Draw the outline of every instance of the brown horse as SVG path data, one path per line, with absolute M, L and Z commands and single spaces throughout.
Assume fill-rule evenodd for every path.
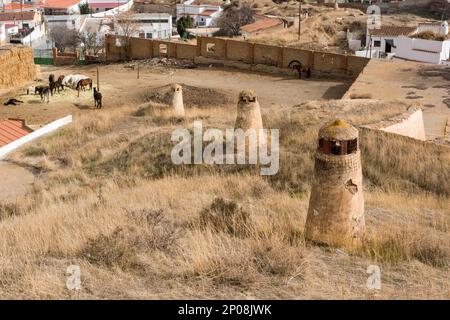
M 81 90 L 85 91 L 85 87 L 89 85 L 89 90 L 92 90 L 92 79 L 88 78 L 86 79 L 82 79 L 78 81 L 76 88 L 77 91 Z

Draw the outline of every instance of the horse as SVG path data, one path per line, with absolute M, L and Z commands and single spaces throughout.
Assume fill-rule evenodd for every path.
M 64 78 L 63 74 L 62 76 L 59 77 L 58 80 L 51 83 L 50 84 L 50 88 L 52 96 L 53 95 L 53 91 L 57 92 L 55 91 L 57 90 L 59 94 L 60 93 L 60 89 L 63 90 L 64 90 L 64 86 L 63 86 L 62 82 Z
M 92 90 L 92 80 L 89 78 L 85 79 L 83 79 L 79 80 L 77 84 L 76 89 L 78 92 L 78 97 L 81 89 L 84 91 L 86 86 L 89 85 L 89 89 Z
M 49 101 L 50 91 L 51 91 L 49 86 L 42 87 L 42 90 L 40 92 L 41 102 L 42 104 L 45 100 L 45 96 L 47 99 L 47 103 L 49 103 Z
M 95 108 L 101 109 L 102 107 L 102 94 L 94 86 L 93 90 L 94 92 L 93 97 L 94 95 L 95 104 Z
M 54 89 L 56 92 L 55 87 L 55 78 L 54 74 L 50 74 L 48 79 L 49 81 L 50 93 L 53 97 L 53 93 Z
M 296 70 L 297 70 L 300 80 L 302 77 L 302 73 L 305 72 L 306 72 L 307 79 L 311 77 L 311 66 L 303 66 L 298 60 L 294 60 L 289 63 L 288 67 L 293 69 Z

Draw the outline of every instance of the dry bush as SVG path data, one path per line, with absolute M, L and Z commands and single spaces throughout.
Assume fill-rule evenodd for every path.
M 368 93 L 360 93 L 362 94 L 356 93 L 354 93 L 350 95 L 350 99 L 370 99 L 372 98 L 372 94 Z
M 252 285 L 260 285 L 271 282 L 278 284 L 284 284 L 291 279 L 304 280 L 307 274 L 308 268 L 307 258 L 304 254 L 304 248 L 298 247 L 292 247 L 275 239 L 270 240 L 264 239 L 242 239 L 229 236 L 223 233 L 219 234 L 193 232 L 188 240 L 191 252 L 188 254 L 184 251 L 186 269 L 184 273 L 185 277 L 197 277 L 212 280 L 215 285 L 222 285 L 248 287 Z
M 414 231 L 408 230 L 396 230 L 392 231 L 380 230 L 375 234 L 368 237 L 364 242 L 361 250 L 364 254 L 372 259 L 385 263 L 396 263 L 416 259 L 426 264 L 436 267 L 444 268 L 449 267 L 450 257 L 450 250 L 448 244 L 442 244 L 438 239 L 434 239 L 419 230 Z
M 0 203 L 0 221 L 8 218 L 11 217 L 20 215 L 22 212 L 22 208 L 16 203 L 8 203 L 10 202 L 5 203 L 1 202 L 3 203 Z
M 178 229 L 171 223 L 167 219 L 162 210 L 155 210 L 142 209 L 140 210 L 127 210 L 129 224 L 122 227 L 116 227 L 113 232 L 107 235 L 101 234 L 95 238 L 88 241 L 85 247 L 81 252 L 81 256 L 86 258 L 89 262 L 110 267 L 118 267 L 122 269 L 128 269 L 142 265 L 138 258 L 138 254 L 150 250 L 155 250 L 170 251 L 175 244 L 179 236 Z
M 412 36 L 419 39 L 430 40 L 439 41 L 443 41 L 447 40 L 447 36 L 441 35 L 431 31 L 422 31 L 424 32 L 417 33 Z
M 216 232 L 224 232 L 236 236 L 248 236 L 251 232 L 252 226 L 249 214 L 234 201 L 225 200 L 221 198 L 216 198 L 209 207 L 205 208 L 200 212 L 199 221 L 199 226 L 203 228 L 208 228 Z

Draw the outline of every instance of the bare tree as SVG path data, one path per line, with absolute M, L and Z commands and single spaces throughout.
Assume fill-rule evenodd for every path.
M 127 11 L 122 13 L 118 16 L 116 21 L 117 27 L 117 34 L 123 37 L 121 43 L 125 50 L 126 54 L 126 59 L 129 60 L 130 58 L 130 39 L 135 36 L 138 36 L 140 31 L 140 25 L 137 20 L 134 19 L 134 13 Z
M 64 52 L 65 48 L 71 48 L 73 51 L 77 48 L 81 41 L 79 33 L 75 29 L 70 29 L 64 25 L 57 25 L 52 27 L 49 35 L 51 40 L 53 41 L 55 46 L 60 52 Z
M 89 32 L 82 33 L 80 36 L 82 42 L 84 43 L 86 52 L 89 53 L 93 54 L 95 57 L 104 47 L 104 37 L 95 32 L 87 31 Z
M 225 7 L 223 12 L 217 21 L 217 25 L 220 29 L 218 35 L 231 36 L 239 35 L 241 26 L 249 24 L 255 22 L 254 17 L 255 13 L 250 3 L 246 2 L 240 4 L 239 1 L 234 1 L 229 5 Z

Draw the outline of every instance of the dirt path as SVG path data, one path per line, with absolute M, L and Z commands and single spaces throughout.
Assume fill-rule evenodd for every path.
M 0 201 L 9 201 L 13 200 L 19 196 L 24 194 L 30 189 L 33 182 L 35 178 L 31 172 L 17 165 L 2 161 L 0 161 Z

